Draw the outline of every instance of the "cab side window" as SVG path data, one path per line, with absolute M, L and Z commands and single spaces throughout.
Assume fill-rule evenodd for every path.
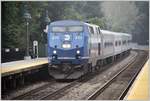
M 89 30 L 91 34 L 94 34 L 94 30 L 93 27 L 89 26 Z

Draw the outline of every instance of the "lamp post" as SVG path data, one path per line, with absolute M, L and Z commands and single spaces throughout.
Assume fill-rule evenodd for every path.
M 47 44 L 46 42 L 47 42 L 46 38 L 47 40 L 47 35 L 46 35 L 48 32 L 48 26 L 50 22 L 50 19 L 48 15 L 48 10 L 45 10 L 45 13 L 43 21 L 45 27 L 44 31 L 43 35 L 44 33 L 44 43 L 46 43 L 45 46 L 45 56 L 47 52 L 46 50 Z
M 50 18 L 48 16 L 48 11 L 46 10 L 45 13 L 44 22 L 47 26 L 50 22 Z
M 26 57 L 25 55 L 24 59 L 31 59 L 31 56 L 29 54 L 29 39 L 30 41 L 29 36 L 29 29 L 28 29 L 30 18 L 31 20 L 31 16 L 27 9 L 27 5 L 25 5 L 24 15 L 23 16 L 26 22 Z
M 48 31 L 48 26 L 46 26 L 50 23 L 50 19 L 48 15 L 48 11 L 46 9 L 45 14 L 43 18 L 43 19 L 44 29 L 45 27 L 44 32 L 47 33 Z

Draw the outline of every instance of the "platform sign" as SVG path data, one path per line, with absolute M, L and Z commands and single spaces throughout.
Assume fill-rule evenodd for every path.
M 18 52 L 19 50 L 19 48 L 15 48 L 15 51 Z
M 33 41 L 33 45 L 36 46 L 38 46 L 38 41 Z
M 34 40 L 36 41 L 33 41 L 33 49 L 34 57 L 37 58 L 38 58 L 38 41 Z
M 10 49 L 6 48 L 5 51 L 6 52 L 10 52 Z

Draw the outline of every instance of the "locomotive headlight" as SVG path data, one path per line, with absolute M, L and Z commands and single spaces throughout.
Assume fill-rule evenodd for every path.
M 56 54 L 58 52 L 55 50 L 54 49 L 53 54 Z
M 71 44 L 63 44 L 62 47 L 65 48 L 71 48 Z
M 80 50 L 77 50 L 76 53 L 79 54 L 80 54 Z
M 67 48 L 71 48 L 71 45 L 69 44 L 68 43 Z

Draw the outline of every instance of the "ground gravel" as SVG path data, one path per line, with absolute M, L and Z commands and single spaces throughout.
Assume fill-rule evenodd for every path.
M 109 68 L 105 71 L 104 71 L 98 75 L 96 76 L 92 79 L 87 82 L 82 84 L 82 85 L 69 89 L 68 88 L 68 93 L 67 93 L 62 97 L 58 99 L 60 100 L 83 100 L 85 99 L 90 95 L 97 89 L 103 85 L 105 83 L 114 75 L 120 70 L 122 69 L 122 65 L 121 67 L 122 64 L 126 64 L 133 55 L 137 55 L 136 54 L 135 52 L 132 52 L 130 56 L 125 58 L 125 59 L 120 62 L 119 63 L 115 65 L 110 68 Z

